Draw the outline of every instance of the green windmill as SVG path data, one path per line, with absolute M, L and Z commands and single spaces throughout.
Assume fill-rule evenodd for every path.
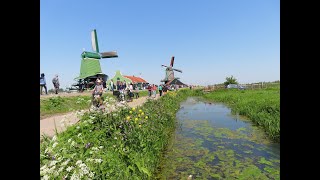
M 78 86 L 80 87 L 85 81 L 85 85 L 86 84 L 84 88 L 88 88 L 92 87 L 93 84 L 94 86 L 94 81 L 99 77 L 103 78 L 106 83 L 108 76 L 102 73 L 100 64 L 100 60 L 106 58 L 117 58 L 118 56 L 116 51 L 102 52 L 99 51 L 99 48 L 97 34 L 96 30 L 94 29 L 91 33 L 91 39 L 93 52 L 83 51 L 81 55 L 82 61 L 81 59 L 80 76 L 74 79 L 78 80 L 78 84 L 77 84 L 73 86 Z

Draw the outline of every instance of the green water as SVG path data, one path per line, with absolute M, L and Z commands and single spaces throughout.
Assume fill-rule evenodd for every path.
M 280 144 L 269 141 L 263 130 L 252 125 L 250 121 L 236 115 L 231 115 L 231 110 L 222 104 L 208 103 L 203 102 L 195 98 L 188 98 L 185 102 L 181 104 L 181 109 L 177 112 L 178 126 L 173 138 L 172 143 L 169 147 L 161 166 L 158 179 L 187 179 L 191 174 L 193 179 L 241 179 L 245 180 L 254 179 L 280 179 Z

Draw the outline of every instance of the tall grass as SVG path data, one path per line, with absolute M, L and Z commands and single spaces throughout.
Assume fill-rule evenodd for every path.
M 267 134 L 275 141 L 280 141 L 280 87 L 271 87 L 271 88 L 252 90 L 243 90 L 245 91 L 225 89 L 214 91 L 210 93 L 203 96 L 204 98 L 216 101 L 223 102 L 227 104 L 231 107 L 232 111 L 237 112 L 241 115 L 247 116 L 249 118 L 255 123 L 260 126 L 264 128 Z
M 70 127 L 65 131 L 55 136 L 52 140 L 45 138 L 44 142 L 40 144 L 40 175 L 42 178 L 59 179 L 67 178 L 100 179 L 153 179 L 162 155 L 169 142 L 176 125 L 175 116 L 181 102 L 196 91 L 184 90 L 177 92 L 169 92 L 164 96 L 158 100 L 149 100 L 141 107 L 129 109 L 121 109 L 117 112 L 113 112 L 109 114 L 98 112 L 85 113 L 78 124 Z

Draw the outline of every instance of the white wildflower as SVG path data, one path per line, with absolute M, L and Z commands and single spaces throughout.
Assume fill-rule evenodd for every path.
M 48 174 L 49 169 L 48 169 L 46 165 L 44 165 L 44 166 L 40 168 L 40 175 L 43 175 Z
M 60 167 L 58 171 L 60 173 L 62 170 L 63 172 L 64 167 Z
M 78 160 L 76 163 L 76 165 L 78 165 L 82 164 L 82 160 Z
M 82 134 L 80 133 L 76 136 L 80 137 Z
M 78 126 L 75 128 L 80 129 L 80 126 Z
M 95 159 L 96 164 L 97 163 L 101 163 L 102 161 L 102 159 Z
M 72 140 L 72 139 L 71 137 L 68 141 L 69 144 Z
M 58 162 L 54 160 L 50 162 L 49 167 L 54 166 L 56 166 L 54 165 Z
M 49 176 L 47 175 L 46 175 L 41 179 L 45 180 L 49 180 Z
M 93 147 L 92 150 L 96 151 L 100 150 L 96 147 Z
M 94 176 L 94 173 L 92 172 L 90 172 L 88 176 L 91 178 L 95 177 Z
M 116 146 L 117 145 L 113 145 L 114 149 Z
M 67 172 L 71 172 L 74 168 L 73 166 L 69 166 L 66 170 Z
M 72 147 L 76 146 L 76 142 L 74 141 L 72 141 L 71 146 L 74 146 Z
M 104 147 L 102 146 L 98 147 L 101 149 Z
M 74 172 L 71 177 L 70 180 L 79 180 L 81 178 L 78 176 L 79 175 L 75 173 L 77 172 Z
M 92 162 L 94 160 L 91 158 L 87 158 L 86 161 Z
M 54 148 L 59 144 L 56 142 L 51 146 Z
M 70 160 L 69 159 L 67 160 L 60 165 L 62 166 L 66 166 L 69 162 Z
M 49 147 L 48 146 L 45 150 L 45 153 L 51 152 L 53 150 Z
M 117 139 L 117 137 L 114 137 L 114 139 Z
M 57 140 L 57 136 L 55 134 L 52 139 L 52 141 L 56 141 Z
M 82 169 L 83 174 L 85 175 L 89 173 L 88 169 L 84 168 L 86 169 Z
M 53 173 L 54 177 L 56 177 L 60 174 L 56 171 Z
M 48 169 L 46 174 L 52 174 L 55 170 L 56 166 L 55 165 L 53 166 L 52 167 Z
M 41 167 L 40 170 L 43 170 L 47 168 L 47 165 L 45 165 Z

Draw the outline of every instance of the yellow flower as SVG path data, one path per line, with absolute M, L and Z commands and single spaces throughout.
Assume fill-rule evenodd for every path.
M 139 125 L 139 128 L 141 128 L 141 125 Z
M 142 112 L 141 108 L 140 110 L 139 108 L 139 112 Z
M 148 119 L 148 116 L 146 116 L 145 119 Z
M 130 120 L 130 116 L 127 116 L 127 120 Z
M 132 111 L 129 111 L 130 114 L 132 114 Z
M 135 111 L 135 108 L 132 108 L 133 111 Z
M 139 120 L 137 119 L 139 118 L 135 118 L 135 121 Z
M 144 112 L 142 112 L 141 115 L 144 115 Z
M 139 115 L 138 113 L 138 117 L 141 117 L 140 113 Z

